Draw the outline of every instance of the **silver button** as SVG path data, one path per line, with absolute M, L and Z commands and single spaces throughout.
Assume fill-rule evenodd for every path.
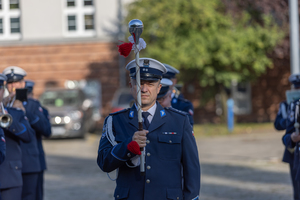
M 117 198 L 119 198 L 119 195 L 117 195 Z
M 148 179 L 147 178 L 146 183 L 150 183 L 150 180 Z
M 128 152 L 127 157 L 131 157 L 131 154 L 129 153 Z
M 147 155 L 148 156 L 152 155 L 148 152 Z
M 179 197 L 176 198 L 179 199 Z
M 146 143 L 149 144 L 151 142 L 148 140 L 146 140 Z
M 151 170 L 151 166 L 147 166 L 148 171 L 150 168 Z
M 18 166 L 15 166 L 15 169 L 18 169 Z
M 172 143 L 171 139 L 170 141 L 169 139 L 169 143 Z

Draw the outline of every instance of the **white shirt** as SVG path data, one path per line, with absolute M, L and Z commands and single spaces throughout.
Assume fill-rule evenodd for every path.
M 150 124 L 153 118 L 157 107 L 156 102 L 151 108 L 146 111 L 142 110 L 142 112 L 149 112 L 150 114 L 147 118 L 149 122 L 149 124 Z M 138 111 L 136 104 L 135 105 L 135 106 Z

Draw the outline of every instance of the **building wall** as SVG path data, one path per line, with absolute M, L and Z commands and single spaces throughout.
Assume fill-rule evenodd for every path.
M 21 23 L 22 25 L 21 30 L 22 36 L 22 40 L 33 40 L 54 39 L 58 39 L 63 37 L 62 33 L 63 23 L 63 15 L 62 9 L 63 3 L 59 0 L 50 0 L 52 1 L 46 0 L 25 0 L 20 1 L 21 13 Z
M 34 91 L 34 95 L 37 99 L 46 88 L 46 85 L 50 82 L 56 82 L 58 87 L 64 87 L 64 82 L 68 80 L 95 79 L 100 80 L 102 87 L 102 102 L 104 114 L 109 113 L 110 109 L 110 102 L 116 89 L 119 87 L 118 60 L 118 52 L 116 49 L 116 45 L 111 43 L 91 42 L 87 43 L 76 43 L 68 44 L 46 45 L 25 45 L 4 47 L 0 47 L 0 71 L 9 66 L 18 66 L 24 69 L 28 75 L 24 78 L 34 80 L 36 84 Z

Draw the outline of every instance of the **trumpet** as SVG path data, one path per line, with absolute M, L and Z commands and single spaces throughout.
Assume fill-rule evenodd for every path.
M 1 106 L 2 112 L 0 114 L 0 127 L 5 128 L 11 127 L 9 126 L 12 124 L 13 120 L 12 116 L 10 115 L 11 114 L 5 113 L 4 107 L 2 102 L 1 101 Z

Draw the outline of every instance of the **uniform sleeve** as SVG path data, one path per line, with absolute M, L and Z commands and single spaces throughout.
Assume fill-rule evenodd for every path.
M 293 117 L 292 121 L 291 119 L 287 119 L 287 126 L 286 131 L 282 138 L 282 141 L 284 145 L 288 148 L 294 148 L 296 144 L 291 140 L 291 134 L 296 131 L 295 130 L 294 124 L 295 122 Z
M 183 152 L 182 156 L 183 174 L 183 178 L 184 186 L 183 190 L 184 196 L 184 200 L 188 200 L 197 199 L 199 198 L 200 186 L 200 166 L 198 154 L 197 146 L 195 138 L 193 134 L 192 128 L 189 123 L 188 118 L 186 118 L 184 122 L 184 130 L 182 146 Z
M 6 143 L 4 135 L 4 132 L 2 128 L 0 128 L 0 164 L 3 163 L 4 160 L 6 155 Z
M 124 141 L 113 146 L 110 141 L 112 137 L 109 137 L 110 132 L 109 134 L 108 127 L 113 125 L 111 124 L 113 123 L 108 123 L 106 118 L 104 125 L 104 127 L 102 133 L 102 137 L 101 137 L 98 151 L 97 162 L 98 166 L 105 172 L 110 172 L 118 168 L 122 165 L 126 164 L 126 162 L 130 160 L 131 156 L 132 157 L 136 155 L 132 153 L 127 149 L 127 145 L 132 141 L 132 138 L 129 138 Z M 111 133 L 114 134 L 115 136 L 115 133 Z
M 181 110 L 184 111 L 187 113 L 189 120 L 189 121 L 192 127 L 194 123 L 193 117 L 194 111 L 194 109 L 192 103 L 188 101 L 185 101 L 184 106 L 185 107 Z
M 11 125 L 7 130 L 16 137 L 26 143 L 30 142 L 35 135 L 35 134 L 34 130 L 30 127 L 28 120 L 23 111 L 19 111 L 17 112 L 9 112 L 12 116 L 13 120 Z
M 51 126 L 49 113 L 47 109 L 42 107 L 44 116 L 45 116 L 46 120 L 45 126 L 46 124 L 45 132 L 41 134 L 43 134 L 43 136 L 48 137 L 52 134 L 51 130 Z
M 275 129 L 280 130 L 285 130 L 287 127 L 287 121 L 286 114 L 285 115 L 284 117 L 284 113 L 286 113 L 286 107 L 287 106 L 283 103 L 281 103 L 279 109 L 279 110 L 276 117 L 274 124 Z
M 26 114 L 29 120 L 31 127 L 35 130 L 37 134 L 41 134 L 46 136 L 50 136 L 51 132 L 51 129 L 49 132 L 50 123 L 49 121 L 44 114 L 41 105 L 37 102 L 31 102 L 32 105 L 28 106 L 26 104 L 25 108 L 26 110 Z

